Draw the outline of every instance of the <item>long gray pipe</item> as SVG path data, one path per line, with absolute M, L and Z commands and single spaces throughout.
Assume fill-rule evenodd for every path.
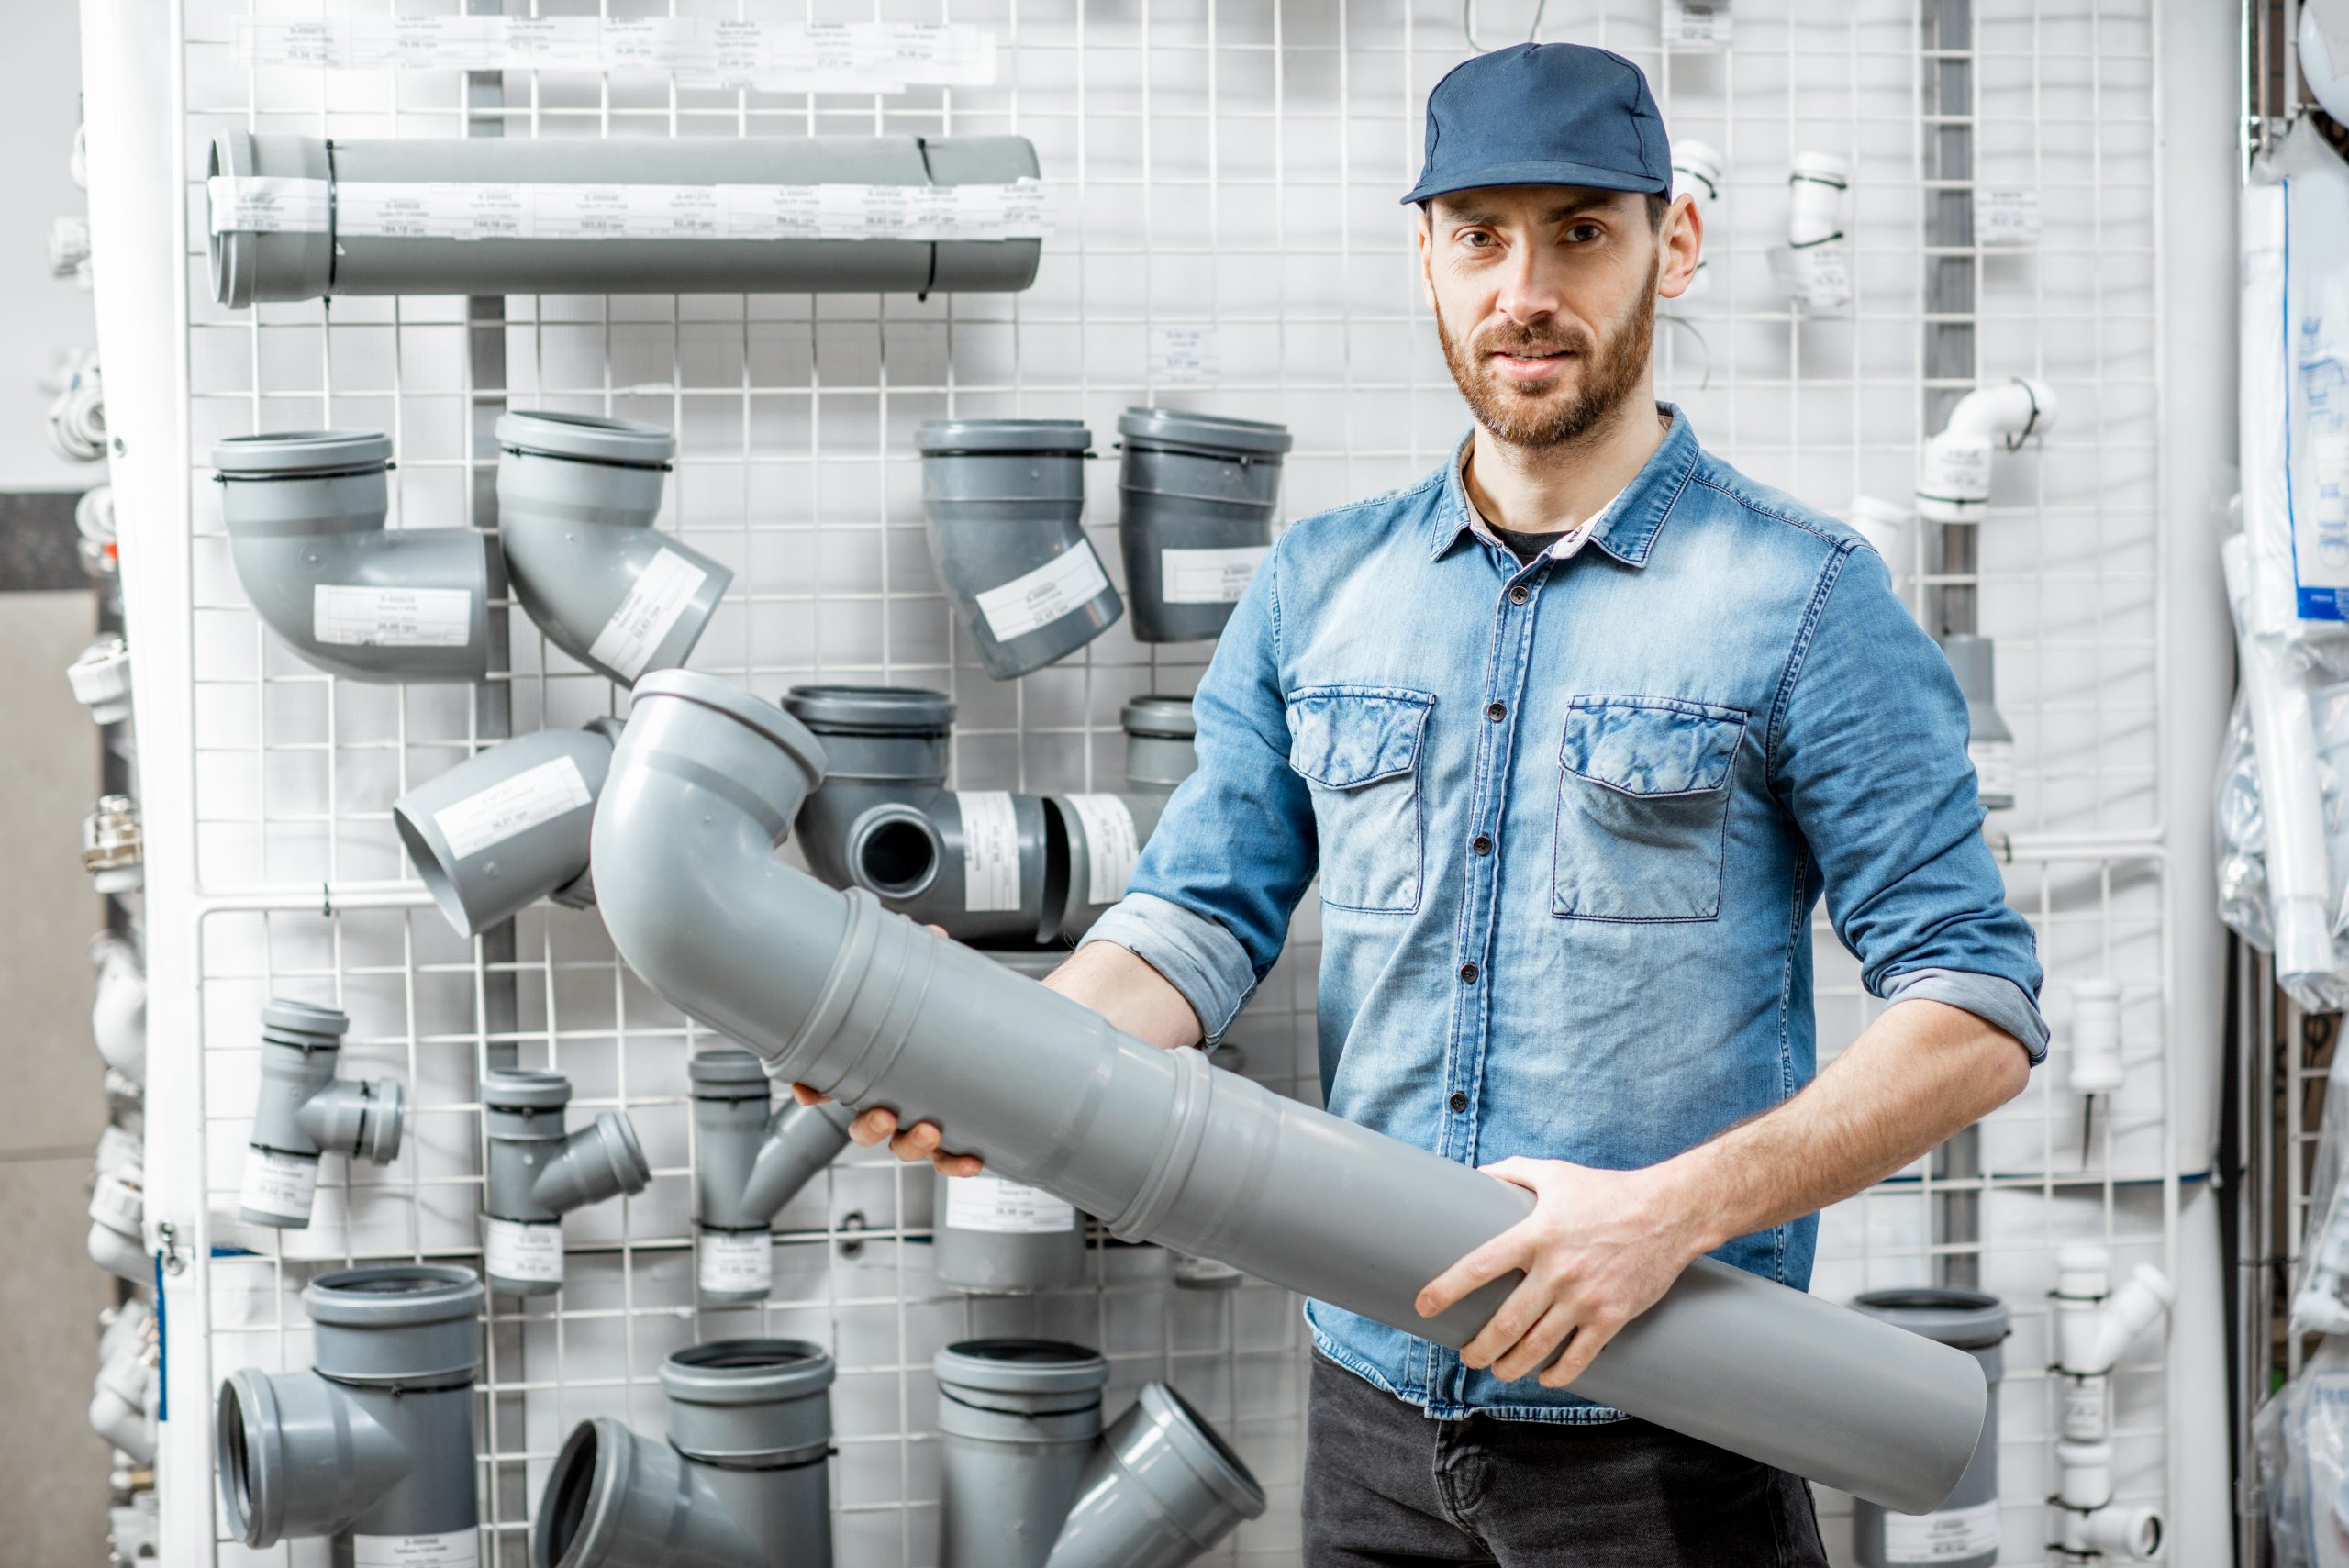
M 588 872 L 588 837 L 594 799 L 603 785 L 620 719 L 598 718 L 581 729 L 534 732 L 499 742 L 412 790 L 393 804 L 395 827 L 436 906 L 460 935 L 471 938 L 507 919 L 541 896 L 573 909 L 593 906 L 593 885 Z
M 261 1082 L 240 1194 L 240 1218 L 270 1228 L 304 1229 L 310 1220 L 321 1155 L 329 1151 L 382 1165 L 395 1160 L 402 1140 L 405 1093 L 397 1080 L 387 1077 L 365 1083 L 335 1077 L 340 1044 L 351 1020 L 341 1010 L 276 998 L 262 1005 Z
M 618 1112 L 601 1112 L 589 1126 L 566 1132 L 564 1118 L 572 1085 L 562 1074 L 531 1069 L 484 1073 L 480 1085 L 487 1144 L 484 1200 L 484 1271 L 491 1288 L 502 1294 L 534 1296 L 558 1292 L 564 1277 L 560 1218 L 573 1208 L 645 1189 L 651 1173 L 629 1118 Z
M 723 186 L 1005 185 L 1041 173 L 1033 147 L 1024 137 L 557 138 L 350 140 L 228 131 L 215 139 L 206 175 L 313 182 L 315 213 L 279 231 L 233 228 L 210 237 L 214 297 L 225 306 L 358 295 L 609 294 L 1021 291 L 1033 282 L 1041 248 L 1038 239 L 526 238 L 359 233 L 339 215 L 372 202 L 367 186 L 572 186 L 600 194 L 629 186 L 662 186 L 714 201 Z
M 766 1299 L 772 1285 L 772 1218 L 850 1144 L 851 1109 L 835 1102 L 770 1110 L 772 1084 L 759 1058 L 745 1050 L 719 1049 L 699 1052 L 688 1062 L 696 1127 L 696 1222 L 699 1236 L 696 1278 L 701 1291 L 711 1299 L 745 1302 Z
M 823 748 L 789 715 L 723 682 L 691 672 L 663 672 L 642 682 L 593 826 L 592 853 L 606 926 L 629 964 L 672 1005 L 761 1053 L 776 1079 L 804 1083 L 852 1106 L 888 1106 L 902 1121 L 935 1120 L 952 1148 L 979 1153 L 996 1173 L 1052 1191 L 1129 1239 L 1157 1240 L 1456 1348 L 1475 1336 L 1519 1281 L 1507 1275 L 1429 1320 L 1412 1304 L 1426 1282 L 1531 1211 L 1531 1194 L 1212 1068 L 1197 1051 L 1163 1051 L 1114 1029 L 1099 1016 L 886 910 L 864 892 L 834 893 L 774 857 L 804 796 L 824 775 Z M 1663 1426 L 1905 1512 L 1930 1510 L 1964 1473 L 1986 1417 L 1986 1383 L 1972 1357 L 1712 1260 L 1699 1260 L 1577 1380 L 1577 1392 Z

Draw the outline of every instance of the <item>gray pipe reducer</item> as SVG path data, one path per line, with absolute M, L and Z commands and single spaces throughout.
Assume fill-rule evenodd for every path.
M 588 870 L 588 840 L 594 800 L 603 786 L 614 741 L 625 721 L 607 717 L 578 729 L 534 732 L 501 741 L 410 791 L 393 805 L 393 818 L 404 846 L 440 913 L 459 934 L 470 938 L 508 918 L 542 896 L 571 908 L 593 907 L 594 895 Z
M 303 1290 L 304 1306 L 312 1323 L 313 1367 L 274 1374 L 250 1368 L 233 1373 L 219 1388 L 215 1434 L 222 1518 L 230 1535 L 254 1549 L 304 1537 L 333 1537 L 336 1562 L 351 1562 L 355 1539 L 371 1541 L 376 1557 L 394 1543 L 374 1538 L 467 1535 L 477 1528 L 473 1399 L 483 1285 L 471 1270 L 450 1265 L 395 1262 L 320 1274 Z
M 793 1103 L 770 1110 L 771 1083 L 758 1056 L 737 1048 L 700 1051 L 688 1062 L 696 1129 L 695 1218 L 698 1237 L 696 1279 L 705 1297 L 742 1302 L 766 1299 L 772 1286 L 772 1218 L 848 1146 L 852 1110 L 833 1102 L 806 1107 Z
M 489 1288 L 501 1294 L 533 1296 L 552 1294 L 562 1288 L 562 1266 L 560 1218 L 572 1209 L 646 1188 L 651 1173 L 630 1121 L 618 1112 L 601 1112 L 590 1125 L 565 1133 L 565 1111 L 572 1091 L 568 1078 L 550 1071 L 513 1070 L 485 1073 L 480 1084 L 488 1149 L 484 1203 L 485 1272 Z
M 1271 542 L 1284 456 L 1294 443 L 1286 426 L 1152 407 L 1132 407 L 1120 416 L 1120 539 L 1135 638 L 1143 642 L 1206 640 L 1219 637 Z
M 339 1009 L 273 998 L 261 1009 L 262 1063 L 254 1120 L 246 1156 L 239 1217 L 246 1222 L 279 1229 L 304 1229 L 310 1221 L 321 1155 L 330 1152 L 384 1166 L 396 1159 L 402 1139 L 405 1092 L 397 1080 L 386 1076 L 369 1083 L 336 1078 L 335 1072 L 349 1018 Z
M 487 601 L 503 581 L 494 577 L 488 537 L 472 528 L 387 530 L 389 439 L 374 432 L 323 429 L 228 438 L 213 448 L 232 563 L 259 617 L 306 662 L 339 676 L 363 682 L 479 682 L 489 670 Z
M 206 174 L 330 182 L 326 221 L 310 229 L 233 230 L 211 236 L 209 254 L 213 295 L 225 307 L 354 295 L 672 294 L 1015 292 L 1033 284 L 1041 250 L 1040 240 L 817 239 L 403 237 L 337 231 L 334 216 L 376 184 L 648 185 L 693 188 L 734 185 L 1002 185 L 1041 174 L 1033 146 L 1023 137 L 485 138 L 465 139 L 335 140 L 230 131 L 215 138 Z

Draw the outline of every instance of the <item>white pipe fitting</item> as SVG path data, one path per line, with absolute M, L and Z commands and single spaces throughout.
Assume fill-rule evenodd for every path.
M 112 795 L 100 797 L 92 813 L 83 819 L 82 853 L 84 868 L 92 874 L 94 890 L 103 895 L 132 892 L 143 887 L 143 853 L 139 806 L 130 796 Z
M 2073 1011 L 2068 1083 L 2074 1093 L 2083 1095 L 2110 1094 L 2121 1088 L 2124 1078 L 2121 1051 L 2120 986 L 2107 978 L 2076 982 L 2072 987 Z
M 2066 1441 L 2056 1444 L 2061 1477 L 2055 1501 L 2065 1512 L 2061 1550 L 2076 1557 L 2095 1557 L 2121 1562 L 2152 1562 L 2160 1555 L 2165 1523 L 2158 1510 L 2146 1507 L 2113 1507 L 2112 1450 L 2109 1442 L 2082 1443 Z
M 1719 150 L 1705 142 L 1690 139 L 1671 141 L 1673 195 L 1691 195 L 1706 230 L 1709 230 L 1722 193 L 1727 161 Z M 1701 250 L 1695 272 L 1680 298 L 1694 297 L 1707 285 L 1709 265 Z
M 131 710 L 130 659 L 127 644 L 121 637 L 109 635 L 92 641 L 68 667 L 67 678 L 76 699 L 90 709 L 94 719 L 99 726 L 110 726 L 128 717 Z
M 1914 563 L 1910 546 L 1913 515 L 1909 506 L 1871 495 L 1854 495 L 1845 520 L 1884 561 L 1896 581 L 1909 574 Z
M 125 1160 L 109 1169 L 103 1163 L 103 1154 L 87 1212 L 92 1223 L 85 1240 L 91 1259 L 106 1271 L 137 1285 L 152 1284 L 153 1272 L 143 1237 L 143 1167 L 136 1158 Z
M 69 354 L 60 368 L 61 387 L 47 414 L 47 432 L 51 448 L 63 461 L 87 462 L 102 462 L 106 453 L 107 438 L 99 361 L 94 350 Z
M 102 1362 L 93 1385 L 93 1396 L 88 1414 L 93 1431 L 139 1465 L 152 1464 L 156 1452 L 153 1411 L 156 1377 L 150 1347 L 140 1344 L 124 1347 Z
M 1789 197 L 1787 246 L 1772 254 L 1783 283 L 1798 304 L 1812 310 L 1832 310 L 1847 305 L 1853 293 L 1845 242 L 1853 165 L 1848 159 L 1837 154 L 1814 151 L 1796 154 L 1789 168 Z
M 140 957 L 135 945 L 113 931 L 103 931 L 92 939 L 88 953 L 95 977 L 91 1019 L 93 1034 L 98 1052 L 109 1067 L 135 1083 L 143 1083 L 146 1061 L 147 987 Z
M 2012 378 L 2002 384 L 1976 388 L 1954 406 L 1943 431 L 1926 441 L 1920 459 L 1916 486 L 1917 514 L 1928 520 L 1945 523 L 1979 523 L 1987 513 L 1994 449 L 2001 444 L 2009 451 L 2019 450 L 2023 441 L 2052 428 L 2058 414 L 2059 402 L 2048 384 L 2034 379 Z

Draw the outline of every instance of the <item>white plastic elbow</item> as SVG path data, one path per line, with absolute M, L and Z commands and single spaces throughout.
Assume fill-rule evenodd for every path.
M 128 717 L 131 710 L 130 655 L 124 639 L 110 635 L 93 640 L 67 668 L 67 678 L 76 699 L 90 709 L 94 720 L 100 726 L 110 726 Z
M 143 1084 L 146 1055 L 147 990 L 142 962 L 135 946 L 115 932 L 100 932 L 90 943 L 89 953 L 95 978 L 91 1026 L 96 1048 L 107 1065 L 131 1081 Z
M 85 1244 L 91 1259 L 108 1272 L 135 1284 L 151 1284 L 152 1269 L 143 1239 L 143 1169 L 133 1161 L 111 1170 L 101 1169 L 95 1180 L 88 1214 L 91 1223 Z
M 2006 383 L 1976 388 L 1954 407 L 1943 431 L 1927 441 L 1920 459 L 1916 492 L 1918 514 L 1929 520 L 1948 523 L 1977 523 L 1987 515 L 1994 450 L 2000 445 L 2012 451 L 2032 436 L 2046 432 L 2055 421 L 2059 402 L 2049 384 L 2034 379 L 2010 378 Z
M 2120 1032 L 2120 986 L 2110 980 L 2099 979 L 2076 981 L 2072 987 L 2073 1012 L 2068 1083 L 2076 1095 L 2107 1094 L 2119 1090 L 2123 1083 Z
M 152 1462 L 156 1453 L 153 1415 L 155 1373 L 145 1345 L 124 1349 L 103 1361 L 93 1385 L 93 1398 L 88 1411 L 91 1427 L 99 1437 L 142 1466 Z

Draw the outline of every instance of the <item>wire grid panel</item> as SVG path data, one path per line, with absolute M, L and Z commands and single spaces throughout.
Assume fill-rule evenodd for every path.
M 653 997 L 616 960 L 593 913 L 529 910 L 509 959 L 452 935 L 417 888 L 387 815 L 393 799 L 497 738 L 469 691 L 330 681 L 269 639 L 233 579 L 205 453 L 220 436 L 327 426 L 382 428 L 395 439 L 394 527 L 483 525 L 478 406 L 501 403 L 650 418 L 679 436 L 662 523 L 736 573 L 693 662 L 768 695 L 811 677 L 937 685 L 956 696 L 958 786 L 1088 788 L 1119 777 L 1118 707 L 1144 690 L 1189 691 L 1208 650 L 1139 645 L 1121 624 L 1069 662 L 1008 684 L 987 680 L 934 582 L 923 539 L 913 429 L 938 415 L 1081 417 L 1105 443 L 1121 407 L 1151 401 L 1286 422 L 1297 434 L 1282 501 L 1291 517 L 1410 481 L 1438 462 L 1466 424 L 1425 313 L 1398 195 L 1417 172 L 1425 91 L 1467 50 L 1453 5 L 906 3 L 875 9 L 741 0 L 674 14 L 974 23 L 998 38 L 997 85 L 857 96 L 684 89 L 654 77 L 509 72 L 495 118 L 509 137 L 1018 132 L 1034 140 L 1064 213 L 1033 289 L 1013 295 L 517 297 L 484 322 L 460 299 L 354 299 L 228 313 L 211 305 L 201 252 L 187 257 L 195 716 L 206 1169 L 216 1241 L 251 1251 L 208 1261 L 217 1368 L 305 1364 L 298 1284 L 327 1262 L 478 1255 L 479 1071 L 507 1054 L 572 1076 L 576 1117 L 625 1108 L 656 1171 L 646 1193 L 572 1216 L 564 1294 L 492 1305 L 481 1429 L 486 1556 L 518 1564 L 544 1469 L 571 1424 L 604 1413 L 660 1430 L 659 1360 L 694 1340 L 755 1331 L 814 1338 L 838 1354 L 838 1546 L 848 1565 L 932 1562 L 938 1488 L 930 1352 L 967 1333 L 1043 1333 L 1099 1345 L 1122 1388 L 1167 1375 L 1231 1439 L 1275 1499 L 1229 1551 L 1275 1562 L 1295 1555 L 1303 1348 L 1292 1297 L 1256 1284 L 1226 1295 L 1174 1291 L 1154 1249 L 1101 1248 L 1088 1289 L 1018 1302 L 953 1296 L 928 1274 L 929 1184 L 882 1159 L 847 1158 L 780 1217 L 775 1296 L 763 1308 L 699 1307 L 692 1289 L 686 1055 L 711 1038 Z M 1998 463 L 1977 585 L 2021 760 L 2014 832 L 2149 837 L 2158 832 L 2154 31 L 2149 2 L 1976 6 L 1967 84 L 1979 182 L 2039 190 L 2045 228 L 2036 249 L 1978 255 L 1977 374 L 2043 376 L 2065 401 L 2056 429 Z M 1949 109 L 1948 81 L 1912 0 L 1830 8 L 1740 0 L 1730 52 L 1666 52 L 1651 3 L 1552 5 L 1541 34 L 1618 49 L 1649 72 L 1674 134 L 1709 139 L 1728 156 L 1704 295 L 1665 308 L 1658 377 L 1708 444 L 1754 475 L 1838 511 L 1858 495 L 1906 497 L 1936 382 L 1922 361 L 1932 111 Z M 1991 1134 L 1980 1249 L 2029 1333 L 2054 1241 L 2100 1235 L 2124 1252 L 2167 1253 L 2176 1202 L 2166 1158 L 2165 902 L 2156 863 L 2121 854 L 2014 867 L 2012 895 L 2037 923 L 2052 972 L 2123 981 L 2132 1084 L 2086 1133 L 2047 1074 Z M 271 994 L 332 1002 L 352 1011 L 349 1073 L 396 1073 L 410 1085 L 410 1144 L 393 1167 L 330 1171 L 309 1232 L 239 1229 L 234 1199 L 257 1059 L 253 1010 Z M 232 45 L 240 17 L 386 15 L 393 6 L 185 0 L 189 232 L 203 234 L 203 154 L 216 130 L 455 138 L 485 117 L 457 72 L 247 68 Z M 1785 229 L 1787 159 L 1814 149 L 1854 159 L 1852 305 L 1828 316 L 1791 308 L 1767 263 Z M 1914 1173 L 1831 1215 L 1819 1282 L 1825 1294 L 1931 1279 L 1934 1183 Z M 1314 1098 L 1312 901 L 1235 1038 L 1252 1076 Z M 514 616 L 512 728 L 580 724 L 618 700 Z M 2156 1366 L 2124 1378 L 2124 1485 L 2156 1496 L 2165 1456 Z M 1823 1055 L 1874 1016 L 1848 958 L 1822 926 L 1818 945 Z M 2045 1423 L 2009 1428 L 2009 1498 L 2042 1497 Z M 1172 330 L 1205 329 L 1219 365 L 1197 382 L 1152 379 Z M 1092 464 L 1087 519 L 1116 577 L 1114 475 Z M 1942 581 L 1916 528 L 1900 574 L 1920 610 Z M 1531 6 L 1477 6 L 1487 46 L 1528 24 Z M 218 1561 L 323 1562 L 318 1542 L 252 1553 L 223 1541 Z M 2002 1561 L 2034 1562 L 2043 1527 L 2017 1517 Z

